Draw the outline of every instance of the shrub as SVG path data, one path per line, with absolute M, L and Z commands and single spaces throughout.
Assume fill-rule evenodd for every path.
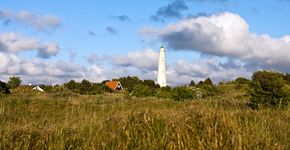
M 7 81 L 7 86 L 12 89 L 16 88 L 17 87 L 21 84 L 22 80 L 21 81 L 20 77 L 10 77 L 8 83 Z
M 182 86 L 180 87 L 176 87 L 172 89 L 172 99 L 176 101 L 181 101 L 193 99 L 196 97 L 194 91 L 193 91 L 188 87 Z
M 162 87 L 156 90 L 156 96 L 159 98 L 171 98 L 172 96 L 172 89 L 171 88 L 167 86 L 168 87 Z
M 189 85 L 190 86 L 196 86 L 195 82 L 193 81 L 195 80 L 192 80 Z
M 246 84 L 250 83 L 250 80 L 242 77 L 238 77 L 235 81 L 235 83 L 240 84 Z
M 106 85 L 102 85 L 101 88 L 103 91 L 107 92 L 112 93 L 113 91 L 111 88 Z
M 138 85 L 134 85 L 132 89 L 131 94 L 132 96 L 141 97 L 145 97 L 154 96 L 154 89 L 151 88 L 147 86 L 140 84 L 136 84 Z
M 9 93 L 10 93 L 9 87 L 7 87 L 6 83 L 1 81 L 0 79 L 0 92 L 8 94 Z
M 198 89 L 199 87 L 202 92 L 202 96 L 204 97 L 217 95 L 216 94 L 218 93 L 218 89 L 216 87 L 213 83 L 211 79 L 209 78 L 205 79 L 204 81 L 200 81 L 197 85 Z
M 44 90 L 44 91 L 49 92 L 51 91 L 53 87 L 49 85 L 46 85 L 42 84 L 38 86 Z
M 270 106 L 275 108 L 280 107 L 285 107 L 288 105 L 289 99 L 289 94 L 288 89 L 290 89 L 286 87 L 285 80 L 283 79 L 283 75 L 280 73 L 268 71 L 258 71 L 253 74 L 252 79 L 249 90 L 248 91 L 251 97 L 250 102 L 250 106 L 255 109 L 259 107 L 260 106 Z

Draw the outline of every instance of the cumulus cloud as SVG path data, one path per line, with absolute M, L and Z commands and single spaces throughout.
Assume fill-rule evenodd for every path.
M 122 67 L 130 67 L 137 68 L 143 70 L 156 70 L 158 65 L 158 52 L 153 50 L 154 49 L 146 49 L 142 51 L 137 51 L 129 52 L 128 54 L 124 55 L 105 55 L 101 56 L 96 54 L 97 53 L 92 53 L 87 57 L 87 61 L 92 64 L 95 64 L 101 62 L 105 62 L 105 61 L 115 66 Z
M 27 11 L 23 11 L 15 12 L 8 10 L 0 10 L 0 20 L 4 20 L 5 24 L 8 25 L 12 22 L 15 22 L 26 25 L 30 27 L 32 27 L 39 31 L 49 31 L 58 27 L 62 24 L 59 18 L 56 17 L 52 15 L 45 15 L 41 16 L 41 15 L 34 14 L 31 12 Z M 10 22 L 7 22 L 8 21 Z
M 156 70 L 158 65 L 158 52 L 151 49 L 147 49 L 144 51 L 136 51 L 128 53 L 126 56 L 122 56 L 120 55 L 111 57 L 111 63 L 115 64 L 114 65 L 126 67 L 135 67 L 139 69 L 145 69 L 152 70 Z
M 150 17 L 151 20 L 156 21 L 164 21 L 164 19 L 169 18 L 180 18 L 182 16 L 181 13 L 184 10 L 188 9 L 188 8 L 184 0 L 174 0 L 174 1 L 170 3 L 166 6 L 161 7 L 157 10 L 155 14 Z
M 171 49 L 180 50 L 197 51 L 207 55 L 219 56 L 223 56 L 235 58 L 242 60 L 248 63 L 254 63 L 262 65 L 274 66 L 278 66 L 286 68 L 289 68 L 290 60 L 290 37 L 289 35 L 279 38 L 274 38 L 266 34 L 258 34 L 249 31 L 249 26 L 243 18 L 237 14 L 225 12 L 209 16 L 202 16 L 195 18 L 184 19 L 176 23 L 167 26 L 163 28 L 145 28 L 140 32 L 145 36 L 161 40 L 166 43 Z
M 251 71 L 247 69 L 246 65 L 239 62 L 236 62 L 232 60 L 229 60 L 225 62 L 222 62 L 220 58 L 216 57 L 212 58 L 202 58 L 198 59 L 195 61 L 191 62 L 183 60 L 180 60 L 175 63 L 170 67 L 169 66 L 168 74 L 168 78 L 171 85 L 173 85 L 188 84 L 192 79 L 196 82 L 198 82 L 205 79 L 205 78 L 210 77 L 214 82 L 227 81 L 232 80 L 240 76 L 249 78 L 251 75 Z M 178 80 L 175 79 L 178 78 Z
M 71 79 L 75 79 L 80 80 L 84 78 L 82 73 L 90 73 L 88 72 L 87 72 L 87 68 L 75 63 L 62 61 L 45 61 L 35 58 L 29 59 L 23 59 L 18 56 L 11 54 L 4 53 L 0 52 L 0 79 L 3 80 L 7 80 L 9 76 L 16 76 L 14 75 L 21 76 L 21 77 L 26 84 L 31 82 L 37 84 L 47 84 L 48 78 L 53 78 L 53 82 L 56 84 L 57 83 L 62 83 L 67 81 Z
M 158 52 L 151 49 L 145 49 L 147 50 L 130 52 L 125 55 L 114 55 L 100 56 L 95 54 L 91 61 L 91 65 L 87 66 L 81 65 L 77 63 L 69 61 L 58 61 L 42 60 L 37 58 L 27 59 L 23 59 L 16 55 L 0 52 L 0 80 L 7 80 L 11 76 L 18 75 L 23 79 L 24 83 L 43 84 L 49 84 L 50 80 L 54 84 L 60 84 L 68 81 L 72 79 L 79 81 L 86 79 L 95 82 L 100 82 L 104 80 L 123 77 L 126 76 L 137 76 L 141 79 L 150 79 L 156 81 L 157 76 L 158 56 Z M 226 61 L 217 57 L 208 58 L 202 57 L 201 58 L 191 61 L 180 60 L 172 64 L 168 64 L 168 72 L 167 70 L 168 83 L 173 86 L 187 84 L 192 80 L 197 82 L 206 78 L 209 77 L 216 82 L 235 79 L 237 76 L 249 77 L 252 70 L 248 70 L 246 64 L 230 59 Z M 108 63 L 98 63 L 106 61 Z
M 15 54 L 17 54 L 24 51 L 37 51 L 38 53 L 37 55 L 42 58 L 49 58 L 58 54 L 59 50 L 59 47 L 57 43 L 41 43 L 39 39 L 35 38 L 31 38 L 25 37 L 20 34 L 16 32 L 9 32 L 7 33 L 0 33 L 0 52 L 10 53 Z

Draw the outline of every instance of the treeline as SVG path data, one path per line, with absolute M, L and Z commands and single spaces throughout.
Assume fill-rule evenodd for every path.
M 129 97 L 154 97 L 171 99 L 177 101 L 200 99 L 217 96 L 221 95 L 227 91 L 223 89 L 224 85 L 235 85 L 236 90 L 243 89 L 246 91 L 246 96 L 251 97 L 248 105 L 254 109 L 261 107 L 265 107 L 282 108 L 287 107 L 290 99 L 290 74 L 286 73 L 287 74 L 271 71 L 260 71 L 253 73 L 251 80 L 241 77 L 229 82 L 214 84 L 210 78 L 208 78 L 196 84 L 193 80 L 188 85 L 173 87 L 161 87 L 152 80 L 142 80 L 137 77 L 124 77 L 117 79 L 113 79 L 113 81 L 119 81 L 122 85 L 124 89 L 123 93 L 124 93 Z M 57 93 L 61 95 L 81 94 L 88 95 L 94 95 L 115 92 L 104 84 L 110 80 L 106 80 L 100 83 L 94 83 L 87 80 L 82 80 L 80 83 L 70 79 L 70 81 L 61 85 L 52 86 L 44 85 L 40 85 L 41 88 L 50 93 Z M 21 79 L 18 77 L 11 77 L 7 83 L 0 81 L 0 91 L 3 93 L 10 93 L 10 89 L 15 88 L 21 84 Z

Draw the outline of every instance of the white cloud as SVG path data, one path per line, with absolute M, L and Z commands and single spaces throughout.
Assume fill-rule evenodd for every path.
M 122 56 L 127 58 L 127 56 L 131 63 L 130 65 L 124 65 L 124 62 L 114 63 L 113 59 L 111 59 L 107 62 L 111 65 L 105 64 L 102 65 L 98 64 L 93 64 L 89 66 L 84 66 L 76 63 L 63 61 L 55 61 L 43 60 L 35 58 L 31 59 L 22 59 L 15 55 L 0 52 L 0 79 L 8 79 L 9 76 L 20 75 L 25 84 L 29 83 L 38 84 L 42 83 L 49 84 L 50 80 L 54 84 L 60 84 L 68 81 L 72 79 L 79 81 L 83 79 L 87 79 L 93 82 L 100 82 L 104 80 L 129 76 L 136 76 L 142 79 L 150 79 L 156 81 L 157 75 L 157 67 L 152 68 L 152 66 L 156 66 L 157 62 L 147 66 L 147 60 L 155 60 L 156 59 L 157 52 L 150 50 L 145 50 L 143 51 L 135 51 Z M 175 63 L 168 65 L 167 77 L 169 85 L 175 85 L 188 84 L 192 80 L 197 82 L 206 78 L 209 77 L 216 82 L 224 80 L 231 80 L 239 76 L 249 77 L 251 73 L 246 68 L 244 64 L 231 60 L 224 61 L 217 57 L 209 58 L 204 58 L 202 57 L 192 62 L 180 60 Z M 146 59 L 145 63 L 132 63 L 142 59 Z M 108 58 L 115 58 L 115 56 L 103 56 Z
M 255 63 L 259 65 L 278 66 L 286 68 L 290 68 L 290 37 L 289 35 L 279 38 L 274 38 L 266 34 L 257 34 L 249 31 L 249 26 L 243 18 L 237 14 L 227 12 L 209 16 L 203 16 L 195 18 L 184 19 L 174 24 L 171 24 L 163 28 L 145 28 L 141 31 L 142 35 L 154 39 L 159 39 L 167 43 L 170 49 L 181 50 L 198 51 L 204 54 L 216 56 L 223 56 L 237 58 L 249 63 Z
M 128 53 L 129 54 L 125 56 L 120 55 L 116 55 L 111 57 L 111 63 L 112 63 L 119 66 L 129 67 L 132 66 L 141 69 L 146 69 L 153 70 L 157 68 L 158 64 L 158 52 L 151 49 L 147 49 L 143 51 L 136 51 Z
M 17 54 L 24 51 L 32 51 L 34 50 L 38 52 L 38 56 L 42 58 L 49 58 L 49 57 L 57 55 L 59 50 L 59 47 L 57 43 L 44 43 L 46 44 L 41 43 L 39 39 L 35 38 L 31 38 L 25 37 L 20 34 L 16 32 L 10 32 L 6 33 L 0 33 L 0 46 L 0 51 L 3 52 L 8 53 Z
M 61 21 L 56 17 L 52 15 L 42 15 L 44 16 L 34 14 L 28 11 L 13 12 L 9 10 L 0 10 L 0 19 L 7 20 L 7 19 L 12 21 L 20 23 L 36 29 L 39 31 L 49 31 L 58 27 L 61 25 Z

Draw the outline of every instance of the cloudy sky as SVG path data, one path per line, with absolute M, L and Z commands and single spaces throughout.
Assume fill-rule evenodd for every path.
M 192 80 L 197 82 L 208 77 L 212 78 L 215 82 L 232 80 L 240 76 L 249 78 L 253 72 L 262 69 L 268 69 L 285 72 L 290 72 L 290 0 L 254 0 L 250 1 L 238 0 L 131 0 L 115 0 L 97 1 L 93 0 L 79 1 L 64 0 L 60 1 L 42 0 L 0 0 L 0 80 L 7 81 L 10 76 L 20 76 L 25 84 L 29 83 L 38 84 L 56 84 L 66 82 L 72 79 L 79 81 L 85 78 L 94 82 L 100 82 L 104 80 L 126 76 L 137 76 L 142 79 L 149 79 L 156 80 L 159 47 L 164 44 L 167 50 L 167 77 L 170 85 L 178 85 L 187 84 Z

